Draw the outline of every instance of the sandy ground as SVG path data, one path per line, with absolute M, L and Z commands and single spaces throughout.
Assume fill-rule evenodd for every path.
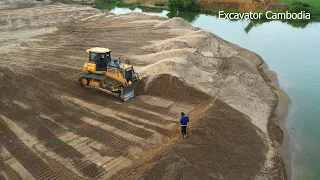
M 270 121 L 278 104 L 277 86 L 273 83 L 272 76 L 259 56 L 228 42 L 208 32 L 191 26 L 185 21 L 179 18 L 170 19 L 131 13 L 124 15 L 114 15 L 99 11 L 86 6 L 48 5 L 39 4 L 34 1 L 16 1 L 8 0 L 0 5 L 0 83 L 0 108 L 1 136 L 0 143 L 1 155 L 0 178 L 13 179 L 21 177 L 25 179 L 135 179 L 142 177 L 146 179 L 178 179 L 183 176 L 197 179 L 285 179 L 284 169 L 276 149 L 282 142 L 282 132 L 279 128 L 276 120 Z M 130 58 L 137 71 L 146 77 L 136 90 L 136 98 L 126 103 L 102 93 L 79 87 L 78 80 L 83 64 L 86 60 L 85 49 L 96 46 L 109 47 L 112 51 L 113 57 Z M 184 111 L 191 117 L 190 138 L 184 141 L 178 140 L 179 128 L 178 121 L 180 111 Z

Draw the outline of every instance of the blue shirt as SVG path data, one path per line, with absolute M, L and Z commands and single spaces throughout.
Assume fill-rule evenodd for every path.
M 183 116 L 182 118 L 181 116 L 180 122 L 181 126 L 187 126 L 188 122 L 189 122 L 189 118 L 187 116 Z

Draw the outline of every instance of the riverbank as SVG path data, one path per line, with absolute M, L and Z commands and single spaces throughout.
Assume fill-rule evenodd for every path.
M 288 114 L 288 108 L 291 102 L 290 98 L 279 86 L 279 85 L 276 73 L 269 71 L 268 65 L 264 62 L 261 57 L 261 65 L 258 66 L 258 69 L 262 76 L 268 84 L 270 88 L 276 95 L 277 99 L 274 104 L 272 112 L 269 118 L 268 129 L 269 137 L 272 142 L 272 145 L 276 148 L 279 155 L 274 157 L 273 161 L 278 163 L 278 167 L 285 177 L 285 179 L 291 179 L 292 174 L 292 170 L 291 163 L 292 158 L 289 153 L 289 136 L 287 131 L 285 127 L 285 120 Z
M 271 109 L 272 109 L 268 115 L 268 121 L 266 121 L 266 126 L 268 123 L 268 135 L 272 141 L 271 146 L 272 146 L 267 153 L 267 158 L 266 162 L 265 167 L 259 174 L 259 178 L 278 179 L 286 179 L 285 167 L 283 162 L 279 155 L 277 155 L 279 149 L 272 149 L 278 147 L 273 144 L 281 144 L 282 140 L 283 132 L 279 127 L 279 123 L 275 121 L 271 121 L 271 117 L 274 117 L 274 112 L 277 106 L 280 113 L 286 110 L 286 106 L 278 106 L 278 99 L 277 97 L 274 99 L 269 101 Z M 162 69 L 162 72 L 168 73 L 172 73 L 176 76 L 183 76 L 189 83 L 198 88 L 208 93 L 214 94 L 214 97 L 219 97 L 225 101 L 234 108 L 248 115 L 253 118 L 253 123 L 264 131 L 263 122 L 261 122 L 263 118 L 259 115 L 255 114 L 251 114 L 248 109 L 241 107 L 240 109 L 237 100 L 233 94 L 232 96 L 228 95 L 216 94 L 217 92 L 210 86 L 206 86 L 206 88 L 202 88 L 203 86 L 197 80 L 193 80 L 187 75 L 179 75 L 180 73 L 175 71 L 173 72 L 164 65 L 162 61 L 160 64 L 155 63 L 154 67 L 151 69 L 142 68 L 142 71 L 147 74 L 157 73 L 157 67 Z M 274 94 L 276 89 L 280 91 L 276 85 L 276 80 L 270 80 L 269 77 L 272 73 L 268 71 L 266 65 L 260 57 L 256 55 L 252 55 L 252 53 L 234 45 L 227 43 L 233 49 L 240 52 L 241 56 L 246 57 L 248 61 L 254 61 L 256 65 L 256 70 L 260 72 L 260 76 L 264 78 L 264 83 L 269 82 L 269 88 L 267 87 L 265 88 L 272 90 Z M 174 41 L 179 41 L 174 43 L 170 39 L 163 42 L 155 43 L 154 45 L 146 47 L 146 50 L 156 53 L 155 56 L 148 56 L 149 59 L 153 59 L 161 54 L 167 54 L 164 52 L 174 49 L 179 50 L 181 47 L 178 42 L 183 39 L 187 44 L 183 45 L 184 48 L 188 47 L 192 47 L 194 45 L 188 45 L 188 43 L 197 44 L 194 40 L 190 40 L 189 35 L 182 35 L 182 37 L 176 37 Z M 141 169 L 147 168 L 141 164 L 140 164 L 123 174 L 132 174 L 132 172 L 143 171 L 144 173 L 151 174 L 155 173 L 161 169 L 165 168 L 161 165 L 157 166 L 151 163 L 160 159 L 167 159 L 166 155 L 161 155 L 161 153 L 154 158 L 148 161 L 142 163 L 147 165 L 145 166 L 153 166 L 150 171 L 145 172 Z M 176 31 L 178 31 L 173 34 L 177 34 L 180 30 L 181 26 L 178 26 L 175 21 L 179 24 L 177 19 L 173 19 L 171 23 L 168 22 L 168 25 L 169 29 L 175 27 Z M 209 34 L 204 33 L 198 33 L 206 36 L 207 41 L 217 42 L 218 40 L 209 35 Z M 168 147 L 168 149 L 164 148 L 163 153 L 166 154 L 165 152 L 170 151 L 179 147 L 173 145 Z M 240 83 L 248 83 L 248 79 L 243 78 L 247 76 L 240 76 Z M 234 64 L 227 61 L 225 65 L 227 69 Z M 200 49 L 204 49 L 208 50 L 216 46 L 212 46 L 208 47 L 200 47 Z M 144 56 L 134 57 L 140 60 L 141 58 L 143 62 L 147 59 L 142 57 Z M 168 174 L 163 174 L 161 175 L 159 171 L 156 177 L 166 176 L 166 178 Z M 120 174 L 118 177 L 120 179 L 125 178 L 129 178 Z M 240 70 L 238 65 L 238 68 L 232 70 L 235 70 L 234 75 Z M 184 157 L 184 161 L 185 160 L 189 162 L 194 161 Z M 186 25 L 183 29 L 187 29 L 192 28 Z M 214 52 L 213 58 L 218 58 Z M 225 89 L 217 84 L 215 85 L 223 89 Z M 235 51 L 230 50 L 231 52 L 232 55 Z M 234 84 L 233 88 L 238 87 Z M 259 119 L 258 119 L 254 116 L 259 116 Z M 272 88 L 270 84 L 274 84 Z M 147 176 L 146 178 L 151 177 L 153 176 Z M 152 60 L 156 62 L 159 60 Z M 249 104 L 253 103 L 251 100 Z M 194 151 L 201 151 L 200 149 Z M 202 42 L 198 44 L 204 44 Z M 223 47 L 222 45 L 217 47 Z M 202 71 L 206 71 L 203 68 Z M 270 96 L 269 92 L 267 96 Z M 203 80 L 198 79 L 202 82 Z M 225 97 L 230 96 L 230 98 Z M 170 156 L 175 156 L 171 154 Z M 201 121 L 198 122 L 201 124 Z M 176 57 L 177 59 L 180 57 Z M 203 58 L 199 58 L 205 60 Z M 175 135 L 178 136 L 178 134 Z M 161 168 L 159 166 L 162 166 Z
M 317 137 L 319 126 L 317 119 L 319 112 L 316 108 L 320 97 L 318 92 L 319 82 L 315 73 L 319 70 L 318 66 L 316 45 L 319 38 L 319 24 L 315 23 L 299 28 L 288 26 L 288 24 L 277 21 L 273 21 L 269 23 L 257 24 L 250 23 L 243 21 L 218 20 L 215 16 L 198 15 L 186 18 L 194 26 L 206 29 L 229 41 L 237 44 L 261 55 L 266 61 L 272 70 L 278 73 L 281 87 L 292 97 L 293 102 L 290 106 L 290 113 L 285 125 L 290 135 L 290 153 L 285 152 L 293 157 L 285 157 L 289 160 L 288 165 L 292 163 L 293 173 L 293 179 L 313 179 L 319 176 L 316 166 L 319 159 L 315 151 L 320 147 L 316 137 Z M 124 14 L 132 11 L 128 9 L 119 9 L 117 8 L 111 11 L 116 14 Z M 167 12 L 149 13 L 139 9 L 133 11 L 154 15 L 165 16 Z M 282 48 L 274 49 L 274 43 L 278 44 Z M 248 26 L 252 27 L 252 31 L 243 31 L 244 27 L 249 30 Z M 291 68 L 287 68 L 287 64 L 296 64 Z M 308 63 L 300 61 L 307 57 Z M 255 40 L 259 36 L 259 43 Z M 282 143 L 287 143 L 285 139 Z M 297 41 L 301 43 L 296 44 Z

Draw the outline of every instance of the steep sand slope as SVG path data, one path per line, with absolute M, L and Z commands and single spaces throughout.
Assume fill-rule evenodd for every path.
M 260 57 L 235 45 L 231 44 L 208 32 L 191 26 L 183 20 L 178 18 L 171 19 L 148 16 L 137 13 L 115 16 L 84 6 L 48 5 L 36 5 L 31 3 L 29 8 L 0 11 L 1 28 L 0 45 L 0 82 L 4 85 L 0 87 L 0 120 L 1 124 L 0 155 L 0 178 L 11 179 L 19 176 L 23 178 L 70 179 L 124 179 L 137 179 L 143 175 L 146 179 L 157 177 L 167 179 L 179 177 L 178 171 L 195 179 L 208 178 L 231 178 L 246 174 L 242 179 L 285 179 L 283 170 L 275 163 L 276 153 L 268 137 L 268 121 L 278 100 L 265 80 L 269 73 L 260 66 L 262 62 Z M 86 57 L 83 50 L 96 46 L 110 47 L 114 57 L 121 56 L 121 59 L 130 58 L 138 71 L 147 77 L 138 87 L 135 99 L 125 103 L 102 93 L 80 88 L 77 80 Z M 179 130 L 179 111 L 185 111 L 190 115 L 193 125 L 199 121 L 190 134 L 190 139 L 175 144 Z M 188 170 L 193 163 L 198 167 L 192 171 Z M 178 160 L 183 158 L 185 163 L 175 164 Z M 176 165 L 186 165 L 183 169 Z
M 188 84 L 218 99 L 223 101 L 235 109 L 243 113 L 249 117 L 251 122 L 261 130 L 256 132 L 265 140 L 265 143 L 268 147 L 266 154 L 267 159 L 263 169 L 257 179 L 266 179 L 279 178 L 284 176 L 283 172 L 277 172 L 276 164 L 272 160 L 276 155 L 276 151 L 268 137 L 268 131 L 269 119 L 274 112 L 274 108 L 277 104 L 278 99 L 272 88 L 267 82 L 272 73 L 267 70 L 267 66 L 259 56 L 238 46 L 225 41 L 207 31 L 192 27 L 182 19 L 178 18 L 174 18 L 163 22 L 147 21 L 145 23 L 151 24 L 161 32 L 165 34 L 171 34 L 175 37 L 161 41 L 150 41 L 153 45 L 144 46 L 143 49 L 150 53 L 145 55 L 134 55 L 129 57 L 139 60 L 143 66 L 137 70 L 139 72 L 151 76 L 146 85 L 146 89 L 148 89 L 148 84 L 153 80 L 156 84 L 157 75 L 165 73 L 185 79 Z M 131 23 L 144 23 L 140 20 Z M 133 16 L 137 13 L 129 13 Z M 279 132 L 279 128 L 273 126 Z M 280 136 L 276 136 L 281 140 L 281 132 Z

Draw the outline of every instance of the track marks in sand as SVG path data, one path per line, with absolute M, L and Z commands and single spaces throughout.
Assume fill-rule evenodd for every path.
M 123 106 L 120 102 L 119 104 L 117 103 L 111 102 L 112 104 L 107 103 L 106 102 L 105 107 L 100 105 L 92 104 L 74 97 L 67 96 L 63 96 L 61 97 L 65 99 L 84 107 L 97 112 L 98 113 L 107 116 L 113 117 L 119 119 L 117 120 L 124 121 L 118 116 L 128 117 L 132 117 L 136 120 L 147 124 L 165 129 L 170 129 L 176 124 L 166 120 L 159 116 L 143 111 L 128 107 L 129 106 Z
M 132 161 L 129 159 L 122 156 L 116 157 L 102 156 L 98 151 L 106 147 L 95 140 L 86 137 L 82 137 L 75 134 L 73 132 L 67 131 L 62 132 L 62 130 L 57 131 L 59 125 L 46 118 L 41 119 L 41 123 L 47 128 L 47 135 L 45 139 L 41 141 L 26 132 L 18 125 L 11 120 L 1 115 L 4 123 L 9 125 L 6 134 L 11 134 L 11 137 L 15 135 L 16 139 L 20 138 L 21 140 L 20 144 L 16 144 L 17 140 L 9 141 L 9 143 L 16 142 L 13 144 L 9 144 L 3 145 L 10 150 L 8 151 L 14 150 L 14 153 L 20 153 L 18 157 L 14 157 L 9 153 L 3 153 L 7 151 L 1 151 L 1 156 L 4 160 L 9 158 L 8 164 L 14 164 L 13 168 L 19 168 L 20 177 L 30 179 L 39 179 L 43 176 L 44 179 L 50 179 L 52 175 L 55 179 L 60 179 L 49 173 L 51 171 L 43 170 L 42 174 L 38 174 L 31 170 L 36 169 L 42 170 L 37 166 L 34 167 L 29 164 L 35 162 L 35 158 L 30 158 L 30 154 L 36 157 L 40 160 L 39 156 L 35 155 L 35 153 L 39 153 L 43 159 L 49 158 L 64 166 L 76 174 L 81 177 L 86 177 L 93 179 L 105 176 L 110 176 L 123 168 L 131 165 Z M 50 132 L 62 134 L 59 136 L 50 135 L 51 139 L 48 139 Z M 20 149 L 28 149 L 25 155 Z M 4 125 L 0 130 L 4 133 Z M 25 165 L 29 169 L 22 169 Z M 0 146 L 4 144 L 0 141 Z M 1 137 L 7 139 L 7 136 Z M 44 172 L 48 172 L 48 174 L 43 174 Z M 31 160 L 26 162 L 26 159 Z M 60 129 L 64 129 L 62 126 Z M 9 130 L 13 128 L 13 131 Z
M 9 159 L 5 163 L 9 165 L 13 169 L 14 169 L 19 173 L 21 177 L 26 177 L 38 179 L 60 179 L 59 175 L 54 171 L 39 157 L 30 150 L 27 145 L 22 142 L 19 138 L 7 125 L 5 121 L 11 121 L 7 118 L 1 115 L 1 123 L 0 130 L 1 132 L 0 145 L 4 147 L 7 150 L 2 151 L 1 158 Z
M 29 150 L 42 161 L 52 160 L 61 166 L 65 167 L 65 171 L 71 172 L 78 177 L 84 177 L 93 179 L 98 178 L 109 178 L 123 168 L 131 166 L 134 161 L 140 158 L 145 150 L 149 147 L 160 143 L 164 137 L 163 130 L 170 130 L 177 122 L 179 113 L 173 109 L 184 106 L 184 105 L 168 100 L 152 97 L 145 96 L 137 97 L 135 101 L 124 103 L 117 101 L 111 106 L 103 107 L 100 103 L 94 104 L 75 98 L 67 97 L 63 97 L 64 105 L 60 107 L 62 111 L 58 113 L 51 114 L 43 109 L 41 114 L 28 108 L 21 107 L 20 111 L 25 111 L 29 118 L 28 123 L 23 121 L 13 113 L 6 113 L 8 117 L 5 122 L 8 126 L 20 139 Z M 15 100 L 15 106 L 21 106 L 22 101 L 18 103 Z M 74 112 L 68 112 L 68 109 L 72 108 Z M 32 103 L 27 105 L 32 107 Z M 59 101 L 51 103 L 58 103 Z M 56 169 L 52 167 L 53 171 Z M 149 99 L 148 103 L 145 102 Z

